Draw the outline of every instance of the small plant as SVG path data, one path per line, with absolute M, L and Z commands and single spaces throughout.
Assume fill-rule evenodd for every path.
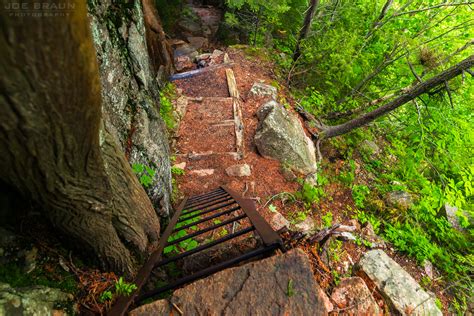
M 381 221 L 375 217 L 375 215 L 367 213 L 363 211 L 357 210 L 355 210 L 355 215 L 354 213 L 353 218 L 358 220 L 362 225 L 366 224 L 367 222 L 371 224 L 375 233 L 378 234 L 380 230 Z
M 424 288 L 426 288 L 430 286 L 432 282 L 431 278 L 428 276 L 422 276 L 420 283 L 420 285 Z
M 293 284 L 293 280 L 291 279 L 289 279 L 287 287 L 287 296 L 290 297 L 294 296 L 295 294 L 294 286 Z
M 322 219 L 324 227 L 330 227 L 332 225 L 333 219 L 333 214 L 331 212 L 327 212 L 321 219 Z
M 352 196 L 354 200 L 356 206 L 360 208 L 364 208 L 365 207 L 365 203 L 366 197 L 370 192 L 369 188 L 367 186 L 363 185 L 354 185 L 352 188 Z
M 137 289 L 137 286 L 133 283 L 129 283 L 125 281 L 124 281 L 123 277 L 120 277 L 118 281 L 115 282 L 115 287 L 113 292 L 109 289 L 102 292 L 99 297 L 99 302 L 105 304 L 110 304 L 111 300 L 112 302 L 116 296 L 129 296 L 131 295 L 133 291 Z
M 120 277 L 118 282 L 116 282 L 115 287 L 115 293 L 118 295 L 128 296 L 131 295 L 132 292 L 137 289 L 137 286 L 136 285 L 132 283 L 128 283 L 124 281 L 123 277 Z
M 339 285 L 341 277 L 339 273 L 335 270 L 331 270 L 331 273 L 333 277 L 334 284 L 337 286 Z
M 335 240 L 331 240 L 329 245 L 329 249 L 328 254 L 329 252 L 331 261 L 335 262 L 339 262 L 341 258 L 342 251 L 342 247 L 343 245 L 342 241 L 334 239 Z
M 153 179 L 156 173 L 156 171 L 152 168 L 148 166 L 141 164 L 132 164 L 132 169 L 134 172 L 139 178 L 139 180 L 143 187 L 147 188 L 150 187 L 153 182 Z
M 180 167 L 172 166 L 171 169 L 171 173 L 174 175 L 184 175 L 185 173 L 184 169 L 178 168 Z
M 184 240 L 183 241 L 179 243 L 179 247 L 181 247 L 185 251 L 189 251 L 197 247 L 199 244 L 197 241 L 191 238 L 190 239 Z
M 222 237 L 226 236 L 228 234 L 228 230 L 224 228 L 222 228 L 219 232 L 219 236 Z
M 271 204 L 268 206 L 269 211 L 273 213 L 276 213 L 277 211 L 277 207 L 275 205 Z
M 351 187 L 355 179 L 355 173 L 356 165 L 354 160 L 352 159 L 350 160 L 349 161 L 349 170 L 343 171 L 340 173 L 338 177 L 341 182 Z
M 328 182 L 327 178 L 321 175 L 318 175 L 317 180 L 317 184 L 318 185 L 314 186 L 306 182 L 303 183 L 301 190 L 295 193 L 296 198 L 303 201 L 307 204 L 312 205 L 310 204 L 319 203 L 320 199 L 326 196 L 324 189 L 324 187 Z
M 363 239 L 363 243 L 365 247 L 370 248 L 374 247 L 373 246 L 373 245 L 370 241 Z
M 293 212 L 295 213 L 290 214 L 289 221 L 290 219 L 291 224 L 295 225 L 299 223 L 304 221 L 307 217 L 307 215 L 305 212 L 299 211 L 297 212 Z
M 179 253 L 182 250 L 187 251 L 191 250 L 197 247 L 200 244 L 195 240 L 190 238 L 180 242 L 176 244 L 170 245 L 164 248 L 163 253 L 166 254 L 173 252 Z M 187 233 L 185 229 L 180 230 L 173 234 L 168 238 L 168 243 L 186 236 Z M 179 228 L 183 226 L 188 225 L 200 220 L 201 216 L 195 216 L 197 217 L 190 218 L 177 223 L 176 228 Z M 193 225 L 186 229 L 193 231 L 197 230 L 197 226 Z M 197 210 L 190 213 L 189 212 L 189 216 L 195 215 L 201 211 Z M 216 219 L 214 222 L 220 221 Z
M 102 292 L 99 298 L 100 303 L 104 303 L 108 301 L 112 301 L 113 297 L 113 295 L 111 291 L 109 290 L 105 290 L 107 291 Z

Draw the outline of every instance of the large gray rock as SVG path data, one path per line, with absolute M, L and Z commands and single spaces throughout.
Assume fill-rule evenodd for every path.
M 257 114 L 260 122 L 255 135 L 255 143 L 260 154 L 265 157 L 276 159 L 296 170 L 302 173 L 307 174 L 316 172 L 317 168 L 314 143 L 306 135 L 300 121 L 296 116 L 290 113 L 282 106 L 274 101 L 271 101 L 261 106 Z
M 420 286 L 401 266 L 392 259 L 382 250 L 371 250 L 363 255 L 358 264 L 358 268 L 372 280 L 391 305 L 394 310 L 402 315 L 443 315 L 435 303 L 435 298 L 431 296 L 426 292 Z
M 197 50 L 198 50 L 208 45 L 208 39 L 203 37 L 188 37 L 187 39 L 191 46 L 192 46 Z
M 43 286 L 38 286 L 16 289 L 5 283 L 0 283 L 0 315 L 13 315 L 36 316 L 61 315 L 64 313 L 56 307 L 60 305 L 65 306 L 69 305 L 73 297 L 69 294 L 64 293 L 57 289 L 50 288 Z
M 328 315 L 327 309 L 328 299 L 314 279 L 309 261 L 303 251 L 296 249 L 281 255 L 277 255 L 260 261 L 254 262 L 238 267 L 225 270 L 175 291 L 169 300 L 160 300 L 140 307 L 130 312 L 131 316 L 152 315 L 167 315 L 176 314 L 170 302 L 182 309 L 183 315 Z
M 152 167 L 157 171 L 151 187 L 147 191 L 156 209 L 163 214 L 167 214 L 170 208 L 171 180 L 167 131 L 159 112 L 159 82 L 152 69 L 146 41 L 144 20 L 141 2 L 136 2 L 132 7 L 125 3 L 118 4 L 110 0 L 89 2 L 89 9 L 92 33 L 99 63 L 102 91 L 102 115 L 104 122 L 104 128 L 112 134 L 131 164 L 138 163 Z
M 176 22 L 180 33 L 188 37 L 204 37 L 209 39 L 213 39 L 219 27 L 222 17 L 222 11 L 216 7 L 208 6 L 196 6 L 187 4 L 184 12 Z

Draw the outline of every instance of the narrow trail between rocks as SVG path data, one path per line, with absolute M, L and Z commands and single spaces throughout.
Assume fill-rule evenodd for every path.
M 268 198 L 283 191 L 293 192 L 298 188 L 298 183 L 284 177 L 278 161 L 264 158 L 258 154 L 253 140 L 258 123 L 256 113 L 260 106 L 271 99 L 249 94 L 254 82 L 264 82 L 268 84 L 273 81 L 270 64 L 256 63 L 237 49 L 228 49 L 225 53 L 226 63 L 193 77 L 174 81 L 179 93 L 178 103 L 183 117 L 180 123 L 176 137 L 175 153 L 177 157 L 175 165 L 185 170 L 185 174 L 177 177 L 179 191 L 186 196 L 201 194 L 219 186 L 225 185 L 247 197 L 254 198 L 260 211 Z M 223 57 L 221 63 L 225 63 Z

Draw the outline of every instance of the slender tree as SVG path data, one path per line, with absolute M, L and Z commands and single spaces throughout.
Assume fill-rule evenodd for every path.
M 66 15 L 42 18 L 12 15 L 2 11 L 0 41 L 1 52 L 0 67 L 2 75 L 0 79 L 0 152 L 1 158 L 0 179 L 41 205 L 44 215 L 63 236 L 83 252 L 96 257 L 104 268 L 127 273 L 133 272 L 137 262 L 157 240 L 159 235 L 159 220 L 148 197 L 135 176 L 119 147 L 101 120 L 101 96 L 97 63 L 84 1 L 74 1 L 74 9 Z
M 376 109 L 342 124 L 334 126 L 320 126 L 322 131 L 319 136 L 320 139 L 330 138 L 347 133 L 356 128 L 363 126 L 392 111 L 423 94 L 432 90 L 432 89 L 441 85 L 446 85 L 449 80 L 465 72 L 470 72 L 470 68 L 474 66 L 474 56 L 473 54 L 459 63 L 431 78 L 415 85 L 404 90 L 403 94 L 384 105 Z
M 301 44 L 304 39 L 306 39 L 310 31 L 312 22 L 314 17 L 315 13 L 320 1 L 318 0 L 310 0 L 310 2 L 304 18 L 303 25 L 299 33 L 295 48 L 293 54 L 293 62 L 296 62 L 301 55 Z

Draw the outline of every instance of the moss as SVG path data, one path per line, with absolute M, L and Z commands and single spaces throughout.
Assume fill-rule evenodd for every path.
M 44 270 L 44 265 L 35 269 L 35 270 L 28 274 L 27 275 L 17 263 L 8 263 L 6 264 L 0 265 L 0 282 L 8 283 L 13 287 L 25 287 L 35 285 L 40 285 L 59 289 L 68 293 L 75 294 L 78 289 L 77 285 L 78 285 L 74 275 L 63 270 L 59 267 L 55 267 L 48 271 Z M 49 262 L 45 263 L 50 266 Z M 51 259 L 47 259 L 48 262 Z

